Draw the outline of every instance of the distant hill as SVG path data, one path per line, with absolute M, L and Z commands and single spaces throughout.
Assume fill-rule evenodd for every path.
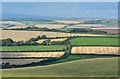
M 18 14 L 4 13 L 2 15 L 2 20 L 36 20 L 45 21 L 49 21 L 59 19 L 79 19 L 77 18 L 70 18 L 60 17 L 48 16 L 44 16 L 30 15 Z

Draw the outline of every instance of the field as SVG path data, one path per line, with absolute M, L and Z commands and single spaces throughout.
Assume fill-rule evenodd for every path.
M 41 28 L 45 28 L 54 29 L 58 29 L 63 28 L 67 25 L 59 24 L 39 24 L 35 25 L 35 27 Z
M 113 57 L 111 58 L 95 58 L 91 59 L 79 60 L 63 63 L 51 65 L 43 66 L 37 66 L 31 67 L 11 69 L 3 69 L 2 74 L 3 77 L 117 77 L 118 75 L 118 59 L 117 57 Z
M 35 62 L 39 62 L 45 59 L 2 59 L 2 63 L 6 63 L 9 62 L 10 64 L 21 65 L 30 63 Z
M 42 45 L 44 46 L 3 46 L 2 48 L 2 52 L 34 52 L 47 51 L 52 51 L 61 50 L 61 51 L 67 48 L 66 47 L 65 45 L 56 45 L 50 46 L 46 46 Z
M 62 37 L 75 36 L 103 36 L 105 35 L 93 34 L 82 34 L 78 33 L 80 34 L 75 33 L 77 34 L 73 33 L 68 33 L 56 32 L 52 32 L 38 31 L 25 31 L 11 30 L 2 30 L 2 38 L 1 39 L 11 38 L 12 39 L 15 41 L 22 41 L 20 40 L 26 41 L 30 39 L 31 38 L 36 37 L 40 35 L 40 36 L 45 35 L 48 37 Z
M 4 53 L 2 54 L 2 58 L 45 58 L 58 57 L 62 56 L 64 53 L 65 52 L 18 52 L 16 53 L 10 52 L 8 53 Z
M 80 21 L 70 20 L 55 20 L 55 22 L 57 22 L 65 24 L 78 24 L 83 22 L 84 21 Z
M 104 26 L 105 25 L 99 24 L 79 24 L 75 25 L 67 27 L 68 28 L 89 28 L 93 27 L 96 28 L 94 27 L 98 28 L 99 27 L 100 28 Z
M 82 37 L 80 38 L 74 38 L 71 40 L 70 41 L 71 45 L 78 46 L 118 46 L 118 38 L 109 38 L 95 37 L 90 37 L 92 38 L 88 37 Z
M 120 29 L 96 29 L 94 30 L 104 31 L 108 33 L 109 34 L 120 34 Z
M 118 48 L 119 49 L 118 47 L 95 47 L 91 46 L 93 47 L 73 47 L 71 53 L 74 54 L 103 54 L 110 55 L 108 54 L 120 55 L 119 52 Z
M 51 43 L 52 42 L 64 41 L 68 39 L 66 38 L 57 38 L 55 39 L 50 39 Z M 37 41 L 39 43 L 41 43 L 47 39 L 42 39 Z

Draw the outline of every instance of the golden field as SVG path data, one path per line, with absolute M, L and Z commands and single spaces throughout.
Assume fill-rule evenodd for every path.
M 71 54 L 114 54 L 119 55 L 119 53 L 118 48 L 120 47 L 73 47 L 71 52 L 73 53 Z
M 18 52 L 16 53 L 11 52 L 7 53 L 3 53 L 2 56 L 4 58 L 38 58 L 51 57 L 59 57 L 65 54 L 63 53 L 65 52 Z
M 78 21 L 70 20 L 55 20 L 55 22 L 59 22 L 65 24 L 77 24 L 82 23 L 82 21 Z
M 54 39 L 50 39 L 51 42 L 64 41 L 68 39 L 66 38 L 58 38 Z M 41 43 L 44 41 L 48 39 L 41 39 L 36 42 Z
M 39 36 L 46 35 L 48 37 L 64 37 L 77 36 L 103 36 L 105 35 L 91 34 L 82 34 L 78 33 L 80 34 L 74 33 L 68 33 L 56 32 L 52 32 L 38 31 L 26 31 L 12 30 L 2 30 L 2 38 L 1 39 L 11 38 L 12 39 L 15 41 L 22 41 L 20 40 L 26 41 L 30 39 L 31 38 Z

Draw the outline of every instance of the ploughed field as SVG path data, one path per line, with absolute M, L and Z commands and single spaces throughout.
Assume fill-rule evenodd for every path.
M 12 39 L 15 41 L 22 41 L 20 40 L 26 41 L 30 39 L 31 38 L 39 36 L 46 35 L 48 37 L 53 37 L 51 38 L 58 37 L 64 37 L 77 36 L 104 36 L 106 35 L 92 34 L 87 34 L 73 33 L 68 33 L 56 32 L 52 32 L 38 31 L 27 31 L 13 30 L 2 30 L 2 38 L 1 39 L 11 38 Z
M 52 52 L 57 51 L 63 51 L 67 48 L 66 47 L 65 45 L 56 45 L 46 46 L 43 45 L 39 46 L 3 46 L 1 51 L 4 52 L 45 52 L 49 51 L 47 52 L 54 51 Z
M 118 38 L 104 37 L 77 37 L 79 38 L 74 38 L 70 40 L 71 45 L 76 46 L 118 46 Z
M 94 47 L 96 46 L 92 47 L 94 46 L 89 47 L 91 46 L 87 47 L 83 47 L 77 46 L 79 47 L 72 47 L 72 51 L 71 49 L 72 54 L 103 54 L 110 55 L 108 54 L 113 55 L 113 54 L 116 55 L 120 55 L 120 53 L 118 49 L 120 48 L 118 47 L 99 47 L 101 46 Z

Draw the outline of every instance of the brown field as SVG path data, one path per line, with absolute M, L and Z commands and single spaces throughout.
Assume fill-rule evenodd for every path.
M 59 22 L 65 24 L 78 24 L 83 22 L 84 21 L 80 21 L 68 20 L 55 20 L 55 22 Z
M 40 28 L 46 28 L 44 27 L 51 29 L 55 29 L 56 28 L 57 29 L 65 27 L 67 25 L 57 24 L 38 24 L 34 26 Z
M 10 30 L 2 30 L 2 38 L 1 39 L 11 38 L 12 39 L 15 41 L 22 41 L 20 40 L 26 41 L 30 39 L 31 38 L 36 37 L 40 35 L 40 36 L 45 35 L 48 37 L 63 37 L 76 36 L 103 36 L 105 35 L 93 34 L 80 34 L 68 33 L 56 32 L 52 32 L 38 31 L 24 31 Z
M 96 29 L 94 30 L 104 31 L 110 34 L 120 34 L 120 28 L 119 30 L 117 29 Z
M 51 39 L 50 38 L 51 42 L 64 41 L 68 39 L 66 38 L 57 38 L 55 39 Z M 41 43 L 44 41 L 48 39 L 41 39 L 36 42 Z
M 73 53 L 71 54 L 113 54 L 120 55 L 120 54 L 118 50 L 119 47 L 73 47 L 71 52 Z
M 55 57 L 59 57 L 63 55 L 65 53 L 63 52 L 18 52 L 16 53 L 10 52 L 8 53 L 2 53 L 2 58 L 42 58 Z

